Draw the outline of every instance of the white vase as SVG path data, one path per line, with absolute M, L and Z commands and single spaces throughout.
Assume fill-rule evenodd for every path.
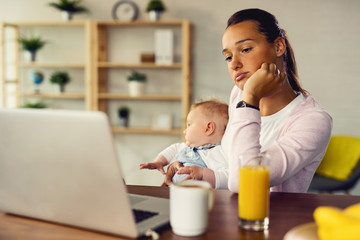
M 55 84 L 51 84 L 53 85 L 53 89 L 55 90 L 53 90 L 55 94 L 63 94 L 65 91 L 65 85 Z
M 27 62 L 35 62 L 36 58 L 36 52 L 24 51 L 24 61 Z
M 123 127 L 127 128 L 129 125 L 129 118 L 127 117 L 120 117 L 118 118 L 119 126 L 119 127 Z
M 128 82 L 129 90 L 129 95 L 132 96 L 139 96 L 144 94 L 145 87 L 145 83 L 144 82 L 134 81 L 130 81 Z
M 161 12 L 157 11 L 149 11 L 149 20 L 152 21 L 157 21 L 161 18 L 160 17 Z
M 65 11 L 61 11 L 61 17 L 63 21 L 68 21 L 72 19 L 72 14 L 73 16 L 72 12 Z

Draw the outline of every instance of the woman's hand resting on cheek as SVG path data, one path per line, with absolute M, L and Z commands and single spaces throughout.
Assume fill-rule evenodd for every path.
M 281 72 L 274 63 L 269 64 L 264 62 L 259 69 L 248 79 L 244 86 L 243 94 L 242 99 L 246 102 L 253 105 L 258 106 L 260 101 L 263 97 L 271 97 L 277 93 L 281 90 L 285 80 L 286 76 L 285 72 Z

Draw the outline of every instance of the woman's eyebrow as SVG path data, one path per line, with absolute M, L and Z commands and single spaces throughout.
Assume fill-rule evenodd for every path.
M 254 39 L 248 38 L 246 39 L 240 40 L 235 43 L 235 45 L 248 41 L 252 41 Z
M 236 42 L 235 41 L 235 45 L 237 45 L 243 43 L 247 41 L 251 41 L 254 39 L 248 38 L 247 39 L 243 39 Z M 223 49 L 222 52 L 223 53 L 229 50 L 227 49 Z

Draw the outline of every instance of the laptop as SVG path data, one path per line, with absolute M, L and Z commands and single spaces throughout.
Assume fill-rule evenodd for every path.
M 0 209 L 5 212 L 82 228 L 133 238 L 143 236 L 148 229 L 154 229 L 167 225 L 169 221 L 169 199 L 158 198 L 147 196 L 128 194 L 126 188 L 115 149 L 108 118 L 104 113 L 98 112 L 67 110 L 4 109 L 0 109 Z M 150 218 L 140 221 L 134 214 L 141 213 L 141 215 Z

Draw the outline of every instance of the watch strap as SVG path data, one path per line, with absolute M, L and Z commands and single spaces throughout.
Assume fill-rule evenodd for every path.
M 236 108 L 244 108 L 246 107 L 255 109 L 259 111 L 260 111 L 259 107 L 249 104 L 242 100 L 236 105 Z

